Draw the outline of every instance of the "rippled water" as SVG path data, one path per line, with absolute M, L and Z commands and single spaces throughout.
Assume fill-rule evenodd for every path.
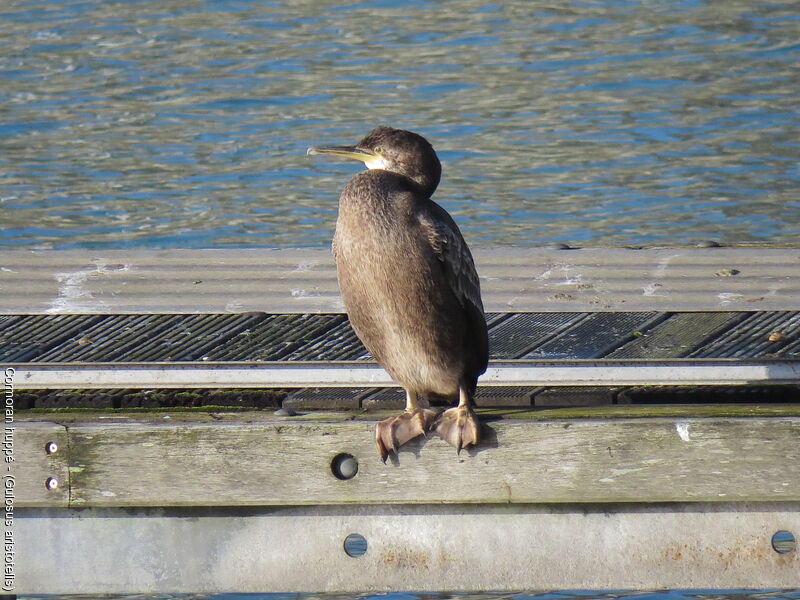
M 0 4 L 0 244 L 5 248 L 299 246 L 328 244 L 333 229 L 338 191 L 359 166 L 304 155 L 309 144 L 355 142 L 376 123 L 416 130 L 432 140 L 444 163 L 444 180 L 435 197 L 452 212 L 473 244 L 682 244 L 710 238 L 723 242 L 796 242 L 800 237 L 800 5 L 796 1 L 596 0 L 489 2 L 474 0 L 391 2 L 151 0 L 104 2 L 69 0 L 7 0 Z

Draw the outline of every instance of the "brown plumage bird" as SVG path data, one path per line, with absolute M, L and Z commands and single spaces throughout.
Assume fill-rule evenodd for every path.
M 478 443 L 480 426 L 471 406 L 479 375 L 486 371 L 488 356 L 488 337 L 478 278 L 471 254 L 453 218 L 430 198 L 440 181 L 441 165 L 431 145 L 418 134 L 382 126 L 371 131 L 355 146 L 310 147 L 307 154 L 325 154 L 363 161 L 369 169 L 351 178 L 341 194 L 333 248 L 340 290 L 349 319 L 358 337 L 379 363 L 406 391 L 407 402 L 404 414 L 381 421 L 376 427 L 376 444 L 382 460 L 406 442 L 436 427 L 437 434 L 458 449 Z M 439 415 L 418 403 L 418 397 L 442 396 L 458 400 L 458 405 Z

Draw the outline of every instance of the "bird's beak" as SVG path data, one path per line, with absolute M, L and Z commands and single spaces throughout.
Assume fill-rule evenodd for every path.
M 321 146 L 319 147 L 310 147 L 307 151 L 307 155 L 330 155 L 348 159 L 352 159 L 367 163 L 375 159 L 376 155 L 370 151 L 357 148 L 356 146 Z

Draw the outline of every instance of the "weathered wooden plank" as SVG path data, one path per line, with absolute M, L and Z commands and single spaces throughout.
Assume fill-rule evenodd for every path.
M 67 429 L 62 425 L 44 422 L 17 422 L 5 426 L 6 436 L 10 445 L 13 462 L 3 464 L 3 478 L 5 483 L 9 477 L 12 481 L 14 495 L 12 502 L 14 506 L 67 506 L 69 498 L 69 476 L 68 465 L 69 455 Z M 14 427 L 9 439 L 8 435 L 8 427 Z
M 781 529 L 800 533 L 800 504 L 762 504 L 718 503 L 650 506 L 422 506 L 369 506 L 200 511 L 179 514 L 162 509 L 54 511 L 32 511 L 19 520 L 16 534 L 19 548 L 18 591 L 30 594 L 166 593 L 287 592 L 305 591 L 354 593 L 415 590 L 510 591 L 542 589 L 708 589 L 797 588 L 800 569 L 800 551 L 779 554 L 772 549 L 772 536 Z M 356 558 L 343 551 L 345 537 L 356 532 L 366 539 L 366 553 Z
M 395 461 L 383 465 L 375 453 L 372 422 L 302 422 L 276 418 L 262 423 L 176 424 L 116 424 L 74 423 L 69 425 L 70 506 L 306 505 L 311 504 L 653 502 L 699 501 L 800 500 L 800 418 L 650 419 L 529 421 L 522 419 L 485 422 L 481 447 L 462 451 L 460 456 L 435 435 L 406 444 Z M 333 475 L 331 461 L 340 454 L 351 454 L 358 463 L 358 475 L 347 481 Z
M 326 248 L 315 249 L 70 251 L 4 252 L 0 260 L 0 313 L 213 313 L 253 311 L 282 312 L 341 312 L 343 307 L 339 296 L 330 251 Z M 800 310 L 800 251 L 796 248 L 767 248 L 595 249 L 561 250 L 517 248 L 476 249 L 475 255 L 488 312 L 572 311 L 767 310 Z

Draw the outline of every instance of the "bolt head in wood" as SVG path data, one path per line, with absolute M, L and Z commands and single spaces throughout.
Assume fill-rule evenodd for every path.
M 45 485 L 48 490 L 52 491 L 56 490 L 59 486 L 59 482 L 57 478 L 53 477 L 48 477 L 46 481 L 45 480 Z
M 49 455 L 57 453 L 59 449 L 59 445 L 56 441 L 51 441 L 46 444 L 45 449 L 46 453 Z

